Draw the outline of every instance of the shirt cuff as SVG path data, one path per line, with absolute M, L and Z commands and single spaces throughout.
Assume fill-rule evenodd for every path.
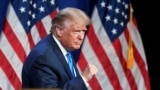
M 87 88 L 89 87 L 89 84 L 88 83 L 82 75 L 81 76 Z

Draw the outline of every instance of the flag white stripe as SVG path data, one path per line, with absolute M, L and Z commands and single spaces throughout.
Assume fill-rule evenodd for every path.
M 1 34 L 0 44 L 1 42 L 0 46 L 3 53 L 6 57 L 8 61 L 14 70 L 20 80 L 21 80 L 21 73 L 20 73 L 22 70 L 22 65 L 23 65 L 21 61 L 17 55 L 18 54 L 14 54 L 17 52 L 14 52 L 14 51 L 10 44 L 6 38 L 6 37 L 2 31 Z
M 48 35 L 50 32 L 51 27 L 51 23 L 52 17 L 51 19 L 50 15 L 48 15 L 41 20 Z
M 25 31 L 23 27 L 19 21 L 18 23 L 19 19 L 17 17 L 16 13 L 15 13 L 11 4 L 9 4 L 8 8 L 7 12 L 8 11 L 7 15 L 7 19 L 14 33 L 19 41 L 23 47 L 26 53 L 26 56 L 28 54 L 30 50 L 30 46 L 29 45 L 27 36 Z
M 34 25 L 31 30 L 30 33 L 31 31 L 31 36 L 33 40 L 34 44 L 36 44 L 40 39 L 41 41 L 41 38 L 38 31 L 36 26 Z
M 3 70 L 0 66 L 0 79 L 1 83 L 0 81 L 0 87 L 1 89 L 0 90 L 2 89 L 3 90 L 14 90 L 14 88 L 10 82 L 7 78 L 4 72 L 3 71 Z M 2 81 L 3 81 L 3 82 L 2 83 Z
M 141 73 L 139 68 L 138 67 L 136 62 L 134 66 L 131 70 L 131 71 L 133 75 L 137 85 L 138 89 L 139 90 L 146 90 L 145 87 L 144 79 Z

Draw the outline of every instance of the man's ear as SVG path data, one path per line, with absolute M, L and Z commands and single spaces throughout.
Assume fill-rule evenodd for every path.
M 59 27 L 57 27 L 55 28 L 56 34 L 58 37 L 62 36 L 62 29 Z

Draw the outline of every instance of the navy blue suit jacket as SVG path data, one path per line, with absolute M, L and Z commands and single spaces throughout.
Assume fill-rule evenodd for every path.
M 22 88 L 60 88 L 66 90 L 87 90 L 87 89 L 81 76 L 80 75 L 76 66 L 74 62 L 74 64 L 77 75 L 77 77 L 73 79 L 69 68 L 64 56 L 63 55 L 60 49 L 56 43 L 52 36 L 52 34 L 50 34 L 47 36 L 36 45 L 32 50 L 28 56 L 24 64 L 22 71 Z

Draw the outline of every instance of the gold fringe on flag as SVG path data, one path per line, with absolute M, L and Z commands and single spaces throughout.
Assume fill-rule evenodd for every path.
M 132 7 L 130 3 L 130 20 L 129 33 L 129 46 L 128 51 L 127 64 L 127 68 L 130 69 L 133 67 L 134 63 L 133 50 L 133 44 L 131 36 L 132 32 L 132 16 L 133 18 L 132 13 Z

